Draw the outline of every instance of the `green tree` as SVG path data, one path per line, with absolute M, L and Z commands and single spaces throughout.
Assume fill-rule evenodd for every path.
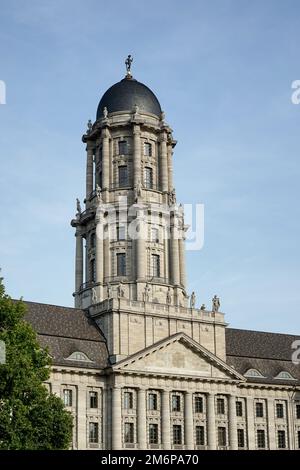
M 27 308 L 22 301 L 13 301 L 5 292 L 2 278 L 0 278 L 0 338 L 6 345 L 6 360 L 4 364 L 0 364 L 0 449 L 52 450 L 69 448 L 72 436 L 72 416 L 64 407 L 62 400 L 53 394 L 49 394 L 43 383 L 49 378 L 51 361 L 48 353 L 40 347 L 35 333 L 31 326 L 23 319 Z

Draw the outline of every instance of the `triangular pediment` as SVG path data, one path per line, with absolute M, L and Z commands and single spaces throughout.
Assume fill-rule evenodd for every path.
M 229 366 L 223 361 L 184 333 L 177 333 L 146 348 L 113 365 L 113 370 L 118 371 L 124 371 L 142 373 L 184 376 L 191 376 L 201 378 L 215 378 L 224 379 L 229 378 L 233 380 L 246 380 L 236 370 Z

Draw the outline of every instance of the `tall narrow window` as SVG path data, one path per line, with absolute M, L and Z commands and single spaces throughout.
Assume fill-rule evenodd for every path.
M 263 418 L 264 416 L 264 407 L 262 402 L 257 402 L 255 405 L 256 413 L 256 417 L 258 417 Z
M 150 424 L 149 425 L 149 443 L 152 444 L 158 444 L 158 424 L 152 423 Z
M 266 447 L 265 430 L 261 429 L 258 429 L 257 432 L 257 448 L 262 449 L 264 449 Z
M 182 426 L 180 425 L 173 425 L 173 444 L 176 445 L 181 445 L 182 443 Z
M 277 434 L 278 448 L 281 449 L 285 449 L 286 447 L 286 434 L 285 430 L 278 430 Z
M 128 168 L 126 165 L 122 165 L 118 167 L 118 171 L 119 187 L 127 187 L 129 183 L 128 182 Z
M 90 422 L 89 425 L 89 443 L 98 443 L 99 441 L 99 424 L 96 422 Z
M 63 397 L 64 405 L 70 407 L 72 406 L 72 390 L 68 389 L 64 389 L 63 392 Z
M 118 147 L 119 155 L 127 155 L 128 153 L 128 145 L 127 141 L 123 140 L 118 142 Z
M 200 396 L 196 396 L 195 399 L 195 413 L 203 413 L 203 397 Z
M 205 444 L 205 430 L 204 426 L 196 426 L 196 445 L 200 446 L 204 446 Z
M 96 263 L 95 259 L 92 259 L 90 262 L 90 280 L 93 282 L 97 281 L 96 280 Z
M 117 228 L 117 240 L 122 241 L 126 239 L 126 227 L 123 225 L 118 225 Z
M 92 409 L 98 408 L 98 393 L 93 391 L 92 391 L 90 392 L 89 393 L 89 402 L 90 408 L 94 408 Z
M 276 417 L 280 419 L 280 418 L 284 418 L 284 407 L 282 403 L 277 403 L 276 406 Z
M 93 232 L 90 237 L 90 240 L 91 248 L 94 248 L 96 244 L 96 236 L 95 232 Z
M 151 143 L 145 142 L 144 145 L 144 155 L 147 156 L 152 156 L 152 147 Z
M 180 412 L 181 410 L 181 404 L 180 395 L 174 395 L 176 394 L 172 395 L 172 411 L 175 412 Z
M 152 410 L 157 410 L 157 394 L 155 393 L 149 393 L 148 396 L 148 409 L 154 411 Z
M 245 446 L 245 438 L 244 429 L 237 429 L 238 446 L 238 448 L 244 448 Z
M 218 427 L 218 445 L 221 447 L 225 447 L 227 442 L 226 437 L 226 428 L 224 427 Z
M 152 276 L 158 278 L 160 277 L 160 256 L 155 254 L 153 254 L 151 255 L 152 267 Z
M 146 189 L 152 189 L 153 187 L 153 172 L 152 168 L 148 167 L 145 167 L 144 172 L 144 185 Z
M 217 398 L 217 414 L 225 414 L 225 402 L 223 398 Z
M 296 404 L 296 419 L 300 419 L 300 404 Z
M 124 253 L 118 253 L 117 256 L 117 276 L 126 276 L 126 254 Z
M 157 243 L 159 243 L 159 229 L 156 227 L 152 227 L 151 230 L 151 241 Z
M 131 392 L 124 392 L 124 409 L 133 409 L 133 393 Z
M 242 401 L 236 401 L 236 416 L 238 417 L 242 417 L 243 415 L 243 406 Z
M 127 423 L 129 422 L 125 423 L 124 424 L 124 442 L 127 443 L 134 443 L 134 424 L 132 423 Z
M 297 433 L 297 440 L 298 442 L 297 441 L 298 447 L 299 450 L 300 448 L 300 430 L 298 430 Z

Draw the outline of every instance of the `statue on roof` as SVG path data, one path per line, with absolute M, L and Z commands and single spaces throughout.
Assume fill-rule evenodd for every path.
M 131 65 L 133 61 L 133 57 L 130 55 L 128 55 L 127 59 L 125 61 L 126 69 L 128 78 L 132 76 L 131 71 Z

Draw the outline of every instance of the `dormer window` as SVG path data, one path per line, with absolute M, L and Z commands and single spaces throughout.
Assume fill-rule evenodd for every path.
M 243 375 L 246 377 L 256 378 L 265 377 L 256 369 L 250 369 Z
M 118 151 L 119 155 L 127 155 L 128 153 L 128 144 L 126 140 L 122 140 L 118 142 Z
M 65 359 L 72 361 L 88 362 L 92 362 L 85 353 L 84 353 L 80 351 L 75 351 L 68 357 Z
M 144 155 L 147 156 L 151 157 L 152 155 L 152 147 L 151 143 L 145 142 L 144 145 Z
M 289 372 L 285 371 L 281 371 L 275 378 L 275 379 L 290 380 L 296 380 Z

